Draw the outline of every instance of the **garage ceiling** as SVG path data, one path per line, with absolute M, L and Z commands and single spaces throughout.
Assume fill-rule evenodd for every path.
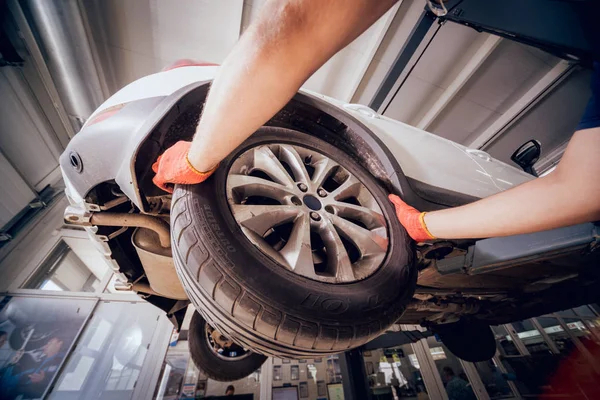
M 385 110 L 384 115 L 421 128 L 467 146 L 482 149 L 501 160 L 515 166 L 509 159 L 515 149 L 529 139 L 538 139 L 542 144 L 542 158 L 538 164 L 542 170 L 553 165 L 557 158 L 551 163 L 544 159 L 569 140 L 589 97 L 589 73 L 538 49 L 476 31 L 461 25 L 446 22 L 438 31 Z M 352 101 L 368 105 L 423 11 L 424 0 L 403 0 L 401 5 L 373 59 Z M 440 99 L 448 99 L 439 110 Z M 433 114 L 434 118 L 427 118 L 427 114 Z

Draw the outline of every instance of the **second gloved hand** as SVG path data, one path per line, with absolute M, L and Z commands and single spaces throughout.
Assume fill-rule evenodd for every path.
M 388 197 L 390 201 L 394 204 L 399 222 L 404 226 L 411 238 L 418 242 L 436 239 L 428 230 L 423 219 L 425 214 L 408 205 L 396 195 L 390 194 Z
M 197 184 L 206 180 L 216 169 L 218 165 L 211 170 L 206 172 L 197 171 L 190 163 L 188 159 L 188 153 L 192 142 L 183 141 L 179 141 L 163 153 L 151 167 L 156 174 L 153 179 L 154 184 L 167 192 L 172 193 L 174 184 Z

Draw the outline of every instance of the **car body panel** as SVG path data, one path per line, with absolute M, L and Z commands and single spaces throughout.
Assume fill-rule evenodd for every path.
M 511 187 L 532 179 L 531 175 L 489 157 L 488 165 L 479 157 L 470 152 L 473 150 L 446 139 L 376 113 L 372 110 L 365 106 L 353 104 L 344 104 L 333 99 L 323 96 L 326 100 L 346 109 L 373 131 L 386 145 L 399 162 L 406 176 L 432 186 L 457 192 L 480 198 L 489 196 Z M 497 163 L 502 164 L 502 168 L 496 167 Z
M 356 118 L 374 133 L 388 148 L 395 156 L 404 173 L 408 177 L 431 186 L 479 198 L 486 197 L 533 178 L 532 176 L 492 158 L 488 161 L 483 160 L 463 146 L 425 131 L 377 114 L 365 106 L 348 104 L 320 94 L 302 90 L 335 106 Z M 219 68 L 215 66 L 187 66 L 153 74 L 135 81 L 121 89 L 102 104 L 87 121 L 79 135 L 91 136 L 97 134 L 104 134 L 104 130 L 88 125 L 97 115 L 110 108 L 151 98 L 171 98 L 175 92 L 180 91 L 184 88 L 199 82 L 213 79 Z M 150 131 L 150 124 L 159 122 L 153 117 L 127 141 L 127 150 L 120 155 L 131 158 L 129 163 L 124 163 L 115 177 L 122 189 L 128 196 L 136 191 L 132 159 L 135 155 L 134 149 L 138 147 L 146 132 Z M 138 196 L 130 196 L 137 206 L 141 206 Z M 86 193 L 72 194 L 73 197 L 82 197 Z M 102 122 L 102 128 L 106 128 L 109 120 Z

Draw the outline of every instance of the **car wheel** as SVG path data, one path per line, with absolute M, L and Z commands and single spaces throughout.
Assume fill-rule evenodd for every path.
M 432 331 L 437 334 L 444 345 L 457 357 L 470 362 L 480 362 L 489 360 L 495 355 L 496 349 L 496 343 L 494 335 L 489 325 L 477 320 L 461 320 L 454 323 L 439 325 L 432 327 Z
M 265 362 L 266 357 L 260 354 L 254 353 L 244 348 L 233 343 L 221 335 L 208 325 L 201 315 L 195 312 L 191 320 L 188 337 L 189 348 L 192 359 L 198 368 L 199 368 L 205 373 L 207 377 L 219 381 L 228 382 L 244 378 L 259 368 Z
M 416 280 L 413 243 L 399 223 L 385 190 L 353 159 L 340 150 L 318 138 L 293 130 L 264 126 L 224 160 L 210 179 L 200 185 L 177 185 L 173 194 L 171 214 L 172 248 L 177 272 L 191 301 L 209 323 L 234 341 L 262 354 L 293 358 L 308 358 L 337 353 L 362 345 L 380 334 L 401 316 L 414 291 Z
M 13 329 L 9 338 L 9 344 L 12 349 L 19 350 L 24 346 L 23 351 L 29 351 L 39 349 L 50 339 L 57 329 L 50 324 L 46 323 L 46 324 L 36 324 L 25 326 L 18 326 Z

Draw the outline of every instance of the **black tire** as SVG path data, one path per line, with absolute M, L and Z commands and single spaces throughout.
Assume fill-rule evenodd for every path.
M 444 345 L 457 357 L 466 361 L 473 362 L 480 362 L 489 360 L 495 355 L 496 349 L 496 343 L 494 334 L 489 325 L 478 320 L 461 320 L 455 323 L 440 325 L 432 327 L 432 331 L 438 335 Z
M 195 312 L 191 320 L 188 339 L 190 354 L 196 366 L 204 372 L 208 378 L 219 381 L 228 382 L 244 378 L 254 372 L 265 362 L 267 358 L 260 354 L 252 353 L 245 357 L 238 360 L 226 360 L 219 358 L 211 348 L 205 337 L 205 332 L 206 322 L 197 311 Z
M 202 315 L 211 325 L 236 342 L 261 354 L 292 358 L 309 358 L 338 353 L 361 345 L 378 336 L 401 316 L 413 294 L 416 281 L 413 243 L 396 218 L 394 209 L 387 198 L 388 193 L 381 188 L 373 177 L 342 151 L 319 139 L 300 132 L 281 128 L 263 127 L 224 160 L 213 176 L 201 185 L 177 185 L 174 192 L 171 213 L 172 249 L 177 272 L 190 299 Z M 249 148 L 264 143 L 286 143 L 299 145 L 316 150 L 335 160 L 362 181 L 376 198 L 388 223 L 389 244 L 387 257 L 379 269 L 367 278 L 360 281 L 346 284 L 328 284 L 301 277 L 281 267 L 255 247 L 243 234 L 230 211 L 226 196 L 225 182 L 230 165 L 237 156 Z

